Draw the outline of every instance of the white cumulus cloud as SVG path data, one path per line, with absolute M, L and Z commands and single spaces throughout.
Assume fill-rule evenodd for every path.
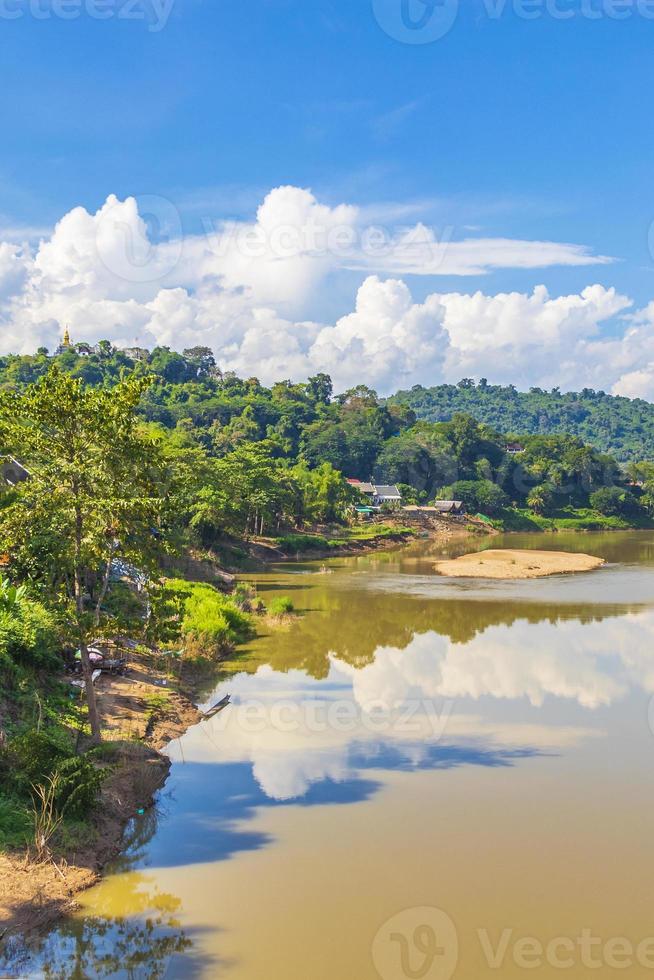
M 415 300 L 401 274 L 482 274 L 496 268 L 532 268 L 555 265 L 606 265 L 610 260 L 579 245 L 486 238 L 458 241 L 420 225 L 386 230 L 368 225 L 368 212 L 352 204 L 324 205 L 307 189 L 285 186 L 267 194 L 251 222 L 214 222 L 203 235 L 182 236 L 179 216 L 171 203 L 159 198 L 121 201 L 112 195 L 94 215 L 80 206 L 63 216 L 49 235 L 33 246 L 0 241 L 0 352 L 32 352 L 38 345 L 55 346 L 66 324 L 76 340 L 108 339 L 119 345 L 165 345 L 178 349 L 202 343 L 213 348 L 222 367 L 270 382 L 288 376 L 299 380 L 318 371 L 330 372 L 339 388 L 364 380 L 384 393 L 401 386 L 484 375 L 496 381 L 573 387 L 587 384 L 630 395 L 654 397 L 654 305 L 636 312 L 630 299 L 598 283 L 570 295 L 550 296 L 543 285 L 530 292 L 497 293 L 430 292 L 422 301 Z M 348 292 L 350 308 L 326 323 L 325 310 Z M 361 279 L 352 287 L 353 269 L 360 269 Z

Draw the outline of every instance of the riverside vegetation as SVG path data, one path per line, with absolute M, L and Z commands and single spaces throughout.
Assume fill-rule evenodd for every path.
M 108 643 L 116 651 L 136 649 L 144 669 L 165 680 L 167 691 L 148 695 L 146 739 L 154 720 L 167 712 L 174 692 L 184 688 L 183 664 L 221 658 L 251 636 L 263 604 L 242 587 L 227 595 L 216 571 L 213 583 L 189 582 L 175 573 L 190 557 L 235 569 L 251 560 L 262 543 L 285 555 L 320 553 L 389 540 L 408 531 L 388 517 L 388 524 L 356 524 L 352 509 L 359 499 L 346 477 L 399 483 L 406 502 L 427 503 L 435 497 L 457 498 L 505 528 L 648 526 L 654 511 L 654 463 L 634 457 L 627 467 L 571 434 L 513 435 L 523 443 L 519 455 L 507 452 L 507 437 L 469 414 L 455 413 L 444 422 L 421 421 L 402 399 L 383 400 L 362 384 L 334 398 L 330 377 L 320 374 L 301 385 L 283 381 L 270 387 L 220 372 L 207 348 L 195 348 L 179 354 L 163 348 L 126 355 L 105 342 L 92 351 L 71 348 L 52 358 L 43 349 L 32 356 L 0 358 L 0 451 L 23 466 L 27 478 L 0 486 L 0 850 L 27 852 L 40 861 L 66 856 L 84 840 L 92 847 L 105 789 L 120 763 L 133 769 L 133 756 L 123 751 L 126 737 L 98 704 L 89 647 Z M 63 670 L 79 650 L 84 691 L 80 697 Z M 291 601 L 277 598 L 268 618 L 281 620 L 293 614 Z
M 93 348 L 80 343 L 51 358 L 43 347 L 34 355 L 0 357 L 0 390 L 18 390 L 44 376 L 52 366 L 91 387 L 106 390 L 123 377 L 151 379 L 135 408 L 144 432 L 186 479 L 188 492 L 180 498 L 186 523 L 202 547 L 213 548 L 231 534 L 240 539 L 259 533 L 282 538 L 296 529 L 343 523 L 355 496 L 342 477 L 399 484 L 407 503 L 424 503 L 453 494 L 470 509 L 482 511 L 507 529 L 580 528 L 637 526 L 650 520 L 654 506 L 654 405 L 589 390 L 565 394 L 534 389 L 527 393 L 468 379 L 431 389 L 418 387 L 385 400 L 363 384 L 334 397 L 331 378 L 320 373 L 303 385 L 284 380 L 267 389 L 255 378 L 245 379 L 220 371 L 209 348 L 195 347 L 180 353 L 163 348 L 120 351 L 104 340 Z M 505 451 L 509 442 L 521 443 L 526 452 L 514 456 Z
M 434 422 L 449 420 L 457 411 L 471 414 L 480 421 L 505 433 L 517 432 L 531 434 L 562 434 L 573 435 L 624 462 L 635 459 L 654 458 L 654 406 L 641 398 L 632 399 L 586 388 L 579 392 L 561 392 L 558 387 L 548 391 L 533 386 L 528 392 L 519 392 L 514 385 L 493 385 L 483 378 L 477 383 L 468 377 L 455 385 L 444 384 L 430 388 L 417 385 L 410 390 L 398 392 L 392 401 L 409 407 L 421 419 Z

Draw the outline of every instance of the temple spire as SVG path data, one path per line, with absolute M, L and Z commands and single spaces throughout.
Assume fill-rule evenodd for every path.
M 61 343 L 58 346 L 55 351 L 55 356 L 59 355 L 73 348 L 68 327 L 66 326 Z

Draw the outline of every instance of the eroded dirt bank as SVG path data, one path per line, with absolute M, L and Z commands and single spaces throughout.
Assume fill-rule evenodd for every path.
M 75 907 L 75 896 L 96 883 L 105 865 L 119 854 L 123 845 L 123 832 L 129 820 L 142 810 L 152 805 L 154 796 L 166 781 L 171 762 L 160 750 L 200 720 L 200 714 L 191 699 L 191 691 L 196 677 L 190 673 L 176 682 L 153 665 L 154 657 L 143 654 L 133 654 L 128 675 L 123 677 L 101 677 L 97 686 L 104 733 L 111 771 L 103 786 L 101 799 L 88 834 L 84 839 L 54 854 L 52 860 L 36 864 L 22 855 L 0 854 L 0 949 L 14 935 L 45 928 Z

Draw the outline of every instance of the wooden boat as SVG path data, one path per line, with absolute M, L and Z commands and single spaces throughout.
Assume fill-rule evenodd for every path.
M 231 703 L 231 695 L 227 694 L 209 710 L 203 714 L 203 720 L 209 720 L 225 708 Z

